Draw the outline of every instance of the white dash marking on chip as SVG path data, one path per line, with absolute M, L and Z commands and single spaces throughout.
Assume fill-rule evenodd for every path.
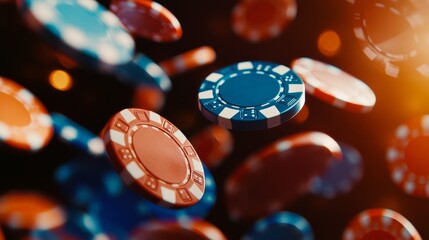
M 253 69 L 253 65 L 252 62 L 246 61 L 248 62 L 242 62 L 237 64 L 237 66 L 238 70 Z
M 174 204 L 176 203 L 176 200 L 175 191 L 172 190 L 164 187 L 161 187 L 161 191 L 163 199 L 168 202 Z
M 126 169 L 131 176 L 135 179 L 139 179 L 145 175 L 144 171 L 142 171 L 142 170 L 137 163 L 133 161 L 134 162 L 130 162 L 126 167 Z
M 224 76 L 224 75 L 217 73 L 212 73 L 208 76 L 207 76 L 205 80 L 206 80 L 210 82 L 216 82 Z
M 136 118 L 130 110 L 126 109 L 125 109 L 120 112 L 120 113 L 123 118 L 124 118 L 127 123 L 129 123 L 135 120 L 136 120 Z
M 112 141 L 120 145 L 125 147 L 126 143 L 125 142 L 125 137 L 124 133 L 111 129 L 109 132 L 110 138 Z

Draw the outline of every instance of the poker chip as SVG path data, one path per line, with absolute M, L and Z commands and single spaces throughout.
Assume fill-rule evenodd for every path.
M 157 42 L 170 42 L 179 40 L 182 36 L 182 29 L 180 24 L 176 17 L 167 9 L 158 3 L 150 0 L 114 0 L 110 7 L 111 11 L 117 15 L 128 30 L 134 35 Z
M 203 163 L 210 167 L 216 167 L 232 152 L 234 141 L 232 134 L 228 130 L 218 126 L 219 125 L 211 125 L 195 135 L 191 137 L 190 141 L 194 147 Z
M 8 227 L 16 229 L 24 229 L 28 230 L 35 229 L 50 229 L 58 227 L 64 224 L 66 220 L 65 214 L 62 208 L 55 202 L 46 196 L 33 192 L 16 191 L 14 192 L 10 192 L 5 194 L 0 197 L 0 222 Z
M 8 79 L 0 77 L 0 141 L 10 146 L 21 150 L 36 151 L 46 146 L 49 142 L 53 134 L 52 121 L 44 105 L 31 92 L 20 85 Z
M 331 65 L 307 58 L 301 58 L 295 60 L 292 64 L 292 69 L 301 76 L 305 83 L 307 92 L 312 95 L 336 107 L 350 111 L 366 113 L 372 110 L 376 102 L 376 98 L 374 92 L 362 81 L 346 73 L 340 69 Z
M 247 158 L 227 179 L 225 185 L 226 200 L 230 216 L 232 220 L 245 219 L 251 220 L 260 218 L 272 213 L 279 211 L 307 192 L 309 189 L 310 180 L 316 176 L 321 175 L 328 168 L 330 161 L 341 158 L 341 151 L 339 145 L 330 137 L 324 133 L 316 132 L 306 132 L 283 138 L 269 145 Z
M 354 26 L 353 30 L 356 38 L 362 46 L 362 50 L 366 57 L 382 68 L 385 74 L 394 78 L 398 77 L 403 68 L 413 69 L 422 75 L 428 77 L 429 75 L 429 67 L 426 54 L 427 44 L 426 37 L 427 39 L 427 13 L 415 1 L 411 0 L 398 1 L 394 0 L 374 0 L 370 1 L 364 0 L 354 0 Z M 395 28 L 385 29 L 386 25 L 396 26 Z
M 170 78 L 167 75 L 162 68 L 148 57 L 140 53 L 135 56 L 133 60 L 127 64 L 122 66 L 117 69 L 116 73 L 120 80 L 134 86 L 141 87 L 139 86 L 155 87 L 165 92 L 170 91 L 172 86 Z
M 392 180 L 406 193 L 411 195 L 428 198 L 429 196 L 429 169 L 427 165 L 427 160 L 429 157 L 429 151 L 427 147 L 429 143 L 429 115 L 423 115 L 423 116 L 410 120 L 406 123 L 401 125 L 396 129 L 394 138 L 388 147 L 386 155 L 387 161 L 390 171 Z
M 268 129 L 279 125 L 285 122 L 297 114 L 303 106 L 305 101 L 304 85 L 301 79 L 292 71 L 288 67 L 274 63 L 253 61 L 247 61 L 234 64 L 221 69 L 207 76 L 203 81 L 200 87 L 198 97 L 198 106 L 203 115 L 209 120 L 225 128 L 237 130 L 257 130 Z
M 86 213 L 73 208 L 66 209 L 67 219 L 66 223 L 62 226 L 58 228 L 45 230 L 37 229 L 30 232 L 29 237 L 25 240 L 68 240 L 91 239 L 104 240 L 115 239 L 108 234 L 103 231 L 98 221 Z
M 310 189 L 310 191 L 314 194 L 322 196 L 326 198 L 332 198 L 340 194 L 344 194 L 350 192 L 355 184 L 362 178 L 363 170 L 363 161 L 361 156 L 358 150 L 347 144 L 343 143 L 339 143 L 342 153 L 342 157 L 340 161 L 332 161 L 325 173 L 312 179 L 312 183 Z
M 205 178 L 205 182 L 206 186 L 204 194 L 200 201 L 196 204 L 192 206 L 186 208 L 180 209 L 170 209 L 159 206 L 152 203 L 148 201 L 147 205 L 151 214 L 158 219 L 171 219 L 180 221 L 186 219 L 199 218 L 204 219 L 209 213 L 215 204 L 217 196 L 215 179 L 214 179 L 209 170 L 205 165 L 203 165 L 204 169 Z
M 157 88 L 141 86 L 141 87 L 136 88 L 133 95 L 133 99 L 132 106 L 135 108 L 139 108 L 148 110 L 156 112 L 159 112 L 163 107 L 165 103 L 165 96 L 163 92 Z
M 120 239 L 129 239 L 128 236 L 131 231 L 140 224 L 149 221 L 151 218 L 151 212 L 146 200 L 130 189 L 124 186 L 119 194 L 112 195 L 108 193 L 97 195 L 97 198 L 89 205 L 88 209 L 89 215 L 97 221 L 100 226 L 100 229 L 104 230 Z
M 125 109 L 114 115 L 105 128 L 104 140 L 109 158 L 124 182 L 132 187 L 138 192 L 155 203 L 168 207 L 186 207 L 194 205 L 203 197 L 205 186 L 205 178 L 202 164 L 196 152 L 183 133 L 167 120 L 156 113 L 140 109 Z
M 221 231 L 215 226 L 208 222 L 203 220 L 193 219 L 194 220 L 178 221 L 158 221 L 150 222 L 141 226 L 140 226 L 131 232 L 130 237 L 131 240 L 164 239 L 173 239 L 180 240 L 197 239 L 220 240 L 225 240 L 227 239 Z
M 402 215 L 392 210 L 379 208 L 381 209 L 369 209 L 360 213 L 354 218 L 351 221 L 345 229 L 343 233 L 343 240 L 379 239 L 412 240 L 421 240 L 421 237 L 413 225 Z
M 269 216 L 256 222 L 250 231 L 244 236 L 243 240 L 255 240 L 272 239 L 305 240 L 314 240 L 313 232 L 311 226 L 307 220 L 301 216 L 297 214 L 290 212 L 280 212 Z
M 59 187 L 59 191 L 66 196 L 69 201 L 79 207 L 87 207 L 102 195 L 116 196 L 123 190 L 123 185 L 120 178 L 113 169 L 107 160 L 103 158 L 99 159 L 93 159 L 90 157 L 81 155 L 71 159 L 58 167 L 55 171 L 54 178 Z
M 95 135 L 85 128 L 65 116 L 58 113 L 51 113 L 50 115 L 52 119 L 55 133 L 60 139 L 78 149 L 83 151 L 88 154 L 97 157 L 105 155 L 105 150 L 103 141 L 99 137 Z
M 80 63 L 85 63 L 103 70 L 109 70 L 119 65 L 125 64 L 131 60 L 134 53 L 135 44 L 133 39 L 122 26 L 118 18 L 97 2 L 93 0 L 18 0 L 19 8 L 23 14 L 26 21 L 30 27 L 44 36 L 58 49 Z
M 297 5 L 295 0 L 240 0 L 234 8 L 231 16 L 232 24 L 232 28 L 235 34 L 251 42 L 258 42 L 279 36 L 295 17 L 297 12 Z
M 216 60 L 216 53 L 214 49 L 208 46 L 204 46 L 189 51 L 171 58 L 159 63 L 159 66 L 166 72 L 168 76 L 172 76 L 176 75 L 192 70 L 201 66 L 206 65 L 212 63 Z

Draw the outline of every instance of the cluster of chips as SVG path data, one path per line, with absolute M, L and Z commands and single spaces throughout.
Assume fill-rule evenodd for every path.
M 28 90 L 11 80 L 0 77 L 0 140 L 7 146 L 21 150 L 32 151 L 40 150 L 48 144 L 53 134 L 74 148 L 83 155 L 60 166 L 54 175 L 60 189 L 70 203 L 61 204 L 40 193 L 29 191 L 16 191 L 0 195 L 0 223 L 12 229 L 29 230 L 29 239 L 226 239 L 225 235 L 215 226 L 205 220 L 216 203 L 217 189 L 215 180 L 210 171 L 221 164 L 232 152 L 234 144 L 233 134 L 229 130 L 267 130 L 284 124 L 298 114 L 304 106 L 306 93 L 341 109 L 361 113 L 368 113 L 375 107 L 376 96 L 368 85 L 338 68 L 310 58 L 300 58 L 293 61 L 290 68 L 284 65 L 265 61 L 243 61 L 222 68 L 208 75 L 201 83 L 198 93 L 198 107 L 204 117 L 215 124 L 194 135 L 190 140 L 171 122 L 157 113 L 164 105 L 164 94 L 172 89 L 171 77 L 216 61 L 216 52 L 210 47 L 197 48 L 157 64 L 143 53 L 135 53 L 135 38 L 142 38 L 156 42 L 170 42 L 179 40 L 183 33 L 180 23 L 170 11 L 158 3 L 148 0 L 116 0 L 111 3 L 110 11 L 94 0 L 18 0 L 18 7 L 29 26 L 41 35 L 58 50 L 83 66 L 87 66 L 113 75 L 135 88 L 134 105 L 139 108 L 126 108 L 113 115 L 107 122 L 98 136 L 61 114 L 48 112 L 42 103 Z M 304 217 L 294 213 L 281 211 L 308 192 L 328 199 L 351 191 L 363 175 L 363 160 L 358 150 L 321 132 L 304 132 L 284 137 L 255 152 L 243 161 L 225 181 L 224 192 L 230 218 L 234 220 L 258 220 L 243 239 L 314 239 L 312 227 Z M 421 48 L 426 45 L 421 29 L 427 18 L 417 13 L 418 5 L 391 0 L 355 0 L 355 35 L 364 45 L 364 53 L 372 60 L 383 63 L 386 74 L 395 77 L 399 75 L 400 63 L 406 60 L 417 64 L 415 69 L 425 76 L 429 75 L 429 67 L 421 59 Z M 393 179 L 406 193 L 422 197 L 429 197 L 429 176 L 423 167 L 428 157 L 426 147 L 429 141 L 429 116 L 425 115 L 399 127 L 387 152 L 387 158 Z M 279 36 L 296 15 L 297 8 L 295 0 L 240 0 L 232 11 L 232 28 L 237 35 L 252 42 L 258 42 Z M 370 209 L 359 214 L 344 230 L 343 239 L 422 239 L 417 231 L 405 217 L 389 209 Z M 395 55 L 381 51 L 380 47 L 390 48 L 389 44 L 374 44 L 366 29 L 369 19 L 368 9 L 388 15 L 405 18 L 412 29 L 411 33 L 415 44 L 409 51 Z

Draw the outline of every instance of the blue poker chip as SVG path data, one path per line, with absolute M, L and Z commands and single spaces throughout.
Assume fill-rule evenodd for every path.
M 204 194 L 200 201 L 196 204 L 192 206 L 186 208 L 180 209 L 170 209 L 154 204 L 147 200 L 147 205 L 151 214 L 158 219 L 163 219 L 178 220 L 178 221 L 191 219 L 194 218 L 200 218 L 204 219 L 208 215 L 210 211 L 216 203 L 217 194 L 216 189 L 216 184 L 214 179 L 208 168 L 203 164 L 205 179 L 205 189 Z
M 120 194 L 114 195 L 107 194 L 98 196 L 98 199 L 94 200 L 89 207 L 89 214 L 97 220 L 100 224 L 101 228 L 107 230 L 119 239 L 128 239 L 129 233 L 137 226 L 150 220 L 151 218 L 150 210 L 146 201 L 141 196 L 134 192 L 131 188 L 124 186 Z
M 123 27 L 118 18 L 95 0 L 18 0 L 18 5 L 28 25 L 36 31 L 39 32 L 49 40 L 52 45 L 65 53 L 80 63 L 88 63 L 93 67 L 108 70 L 122 64 L 129 62 L 134 54 L 135 44 L 133 39 L 130 35 Z
M 268 62 L 250 61 L 233 64 L 208 75 L 203 81 L 200 87 L 198 97 L 198 105 L 200 110 L 205 117 L 212 122 L 229 129 L 242 130 L 257 130 L 268 129 L 280 125 L 295 116 L 303 107 L 305 100 L 305 89 L 304 84 L 298 75 L 286 66 Z
M 285 240 L 283 239 L 292 240 L 313 240 L 314 238 L 313 231 L 310 224 L 306 219 L 299 215 L 291 212 L 280 212 L 269 216 L 263 219 L 256 222 L 251 230 L 244 236 L 243 240 Z
M 55 135 L 65 142 L 71 145 L 76 148 L 85 152 L 90 155 L 98 157 L 101 156 L 105 156 L 105 151 L 104 144 L 103 140 L 88 130 L 65 116 L 58 113 L 50 113 L 53 122 L 54 130 Z
M 86 156 L 80 156 L 74 158 L 58 167 L 55 172 L 55 180 L 58 185 L 61 192 L 74 204 L 80 207 L 86 207 L 95 200 L 99 198 L 100 195 L 108 195 L 112 196 L 119 195 L 122 191 L 124 187 L 120 178 L 105 158 L 96 159 Z
M 319 195 L 326 198 L 332 198 L 340 194 L 344 194 L 350 192 L 355 184 L 362 178 L 363 170 L 363 161 L 361 156 L 358 150 L 347 144 L 343 143 L 339 143 L 342 153 L 343 158 L 339 160 L 333 160 L 327 170 L 324 174 L 316 177 L 312 181 L 310 187 L 310 191 L 314 194 Z
M 149 86 L 158 88 L 164 92 L 167 92 L 171 90 L 172 84 L 170 79 L 163 69 L 159 65 L 154 62 L 148 57 L 143 54 L 139 53 L 135 57 L 132 61 L 125 65 L 118 68 L 116 73 L 119 79 L 126 83 L 130 84 L 134 86 Z

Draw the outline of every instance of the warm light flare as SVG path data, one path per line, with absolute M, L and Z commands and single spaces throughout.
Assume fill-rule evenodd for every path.
M 317 43 L 319 51 L 323 54 L 327 56 L 333 56 L 337 54 L 340 49 L 341 45 L 341 40 L 339 36 L 335 31 L 331 30 L 326 30 L 319 35 L 318 41 Z
M 61 70 L 53 70 L 49 76 L 49 82 L 51 85 L 53 87 L 58 90 L 62 91 L 66 91 L 70 90 L 73 85 L 73 80 L 71 76 L 66 72 Z

